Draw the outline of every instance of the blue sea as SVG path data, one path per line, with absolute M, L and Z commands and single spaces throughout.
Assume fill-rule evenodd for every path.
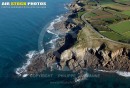
M 96 75 L 97 73 L 98 77 L 87 77 L 83 80 L 79 82 L 74 82 L 74 80 L 76 76 L 76 74 L 70 71 L 58 71 L 56 70 L 51 72 L 47 70 L 48 71 L 45 71 L 43 75 L 37 75 L 30 77 L 20 77 L 15 74 L 17 68 L 22 67 L 24 63 L 28 62 L 27 61 L 31 56 L 32 52 L 41 52 L 41 53 L 54 47 L 52 44 L 54 39 L 58 38 L 59 37 L 48 29 L 53 29 L 52 27 L 53 23 L 59 21 L 63 15 L 64 14 L 68 12 L 69 11 L 65 8 L 65 4 L 72 2 L 72 0 L 38 0 L 39 1 L 43 1 L 47 2 L 47 4 L 46 8 L 0 8 L 0 88 L 130 88 L 130 81 L 129 77 L 121 76 L 120 75 L 115 73 L 101 72 L 90 72 L 86 72 L 86 74 Z M 17 0 L 1 0 L 0 3 L 3 1 L 19 1 Z M 37 1 L 37 0 L 23 0 L 25 1 L 29 1 L 29 2 L 33 1 Z M 73 75 L 73 77 L 69 76 L 70 77 L 66 77 L 67 74 Z

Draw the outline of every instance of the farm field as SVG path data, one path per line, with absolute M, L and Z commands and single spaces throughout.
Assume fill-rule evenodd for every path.
M 96 14 L 92 13 L 87 13 L 89 14 L 85 17 L 89 17 L 87 18 L 98 16 Z
M 115 3 L 111 0 L 100 0 L 99 2 L 103 5 L 104 4 L 108 4 Z
M 129 16 L 130 16 L 130 10 L 128 11 L 124 11 L 121 13 Z
M 116 0 L 122 2 L 128 1 L 130 0 Z
M 122 42 L 126 43 L 130 43 L 130 5 L 125 4 L 126 2 L 129 3 L 130 1 L 130 0 L 114 0 L 116 1 L 110 0 L 101 0 L 99 1 L 101 8 L 98 8 L 100 9 L 90 11 L 85 17 L 86 20 L 92 25 L 94 29 L 104 36 L 108 38 L 113 40 Z
M 125 35 L 130 38 L 130 31 L 127 32 L 122 34 Z
M 105 7 L 109 7 L 120 10 L 125 11 L 126 10 L 130 10 L 130 6 L 118 4 L 119 3 L 111 3 L 107 4 L 103 4 L 102 6 Z
M 122 22 L 115 24 L 110 25 L 109 28 L 118 33 L 122 35 L 128 37 L 126 38 L 130 38 L 130 21 L 125 21 L 123 22 Z
M 101 0 L 100 3 L 101 1 L 101 6 L 104 7 L 109 7 L 120 10 L 125 11 L 126 10 L 130 10 L 130 0 L 115 0 L 115 2 L 112 0 Z
M 128 4 L 130 4 L 130 1 L 128 0 L 114 0 L 117 2 Z
M 117 41 L 125 39 L 126 38 L 122 36 L 113 32 L 101 31 L 100 33 L 106 37 L 111 39 Z

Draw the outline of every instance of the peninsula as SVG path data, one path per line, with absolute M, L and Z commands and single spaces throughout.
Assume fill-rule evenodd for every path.
M 56 62 L 56 68 L 62 70 L 67 67 L 69 69 L 75 72 L 80 71 L 83 69 L 91 68 L 92 69 L 111 71 L 121 71 L 130 72 L 130 1 L 128 0 L 79 0 L 75 0 L 74 2 L 68 5 L 67 6 L 71 12 L 71 13 L 64 22 L 60 22 L 64 24 L 64 28 L 68 30 L 63 38 L 56 41 L 60 45 L 55 49 L 50 51 L 43 54 L 40 54 L 33 56 L 33 60 L 32 60 L 30 65 L 27 66 L 26 71 L 24 71 L 20 74 L 34 74 L 42 72 L 48 68 L 52 70 L 54 69 L 54 65 Z

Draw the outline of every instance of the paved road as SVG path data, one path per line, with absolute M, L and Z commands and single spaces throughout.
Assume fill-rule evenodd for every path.
M 104 38 L 104 36 L 102 35 L 94 29 L 90 23 L 88 23 L 88 22 L 85 18 L 86 15 L 90 13 L 87 12 L 81 16 L 82 21 L 84 21 L 87 26 L 91 29 L 93 30 L 91 31 L 93 31 L 99 35 L 100 37 Z

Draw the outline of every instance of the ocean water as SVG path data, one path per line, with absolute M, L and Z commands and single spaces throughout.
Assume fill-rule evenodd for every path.
M 35 50 L 38 51 L 38 41 L 40 33 L 45 30 L 46 31 L 45 27 L 55 19 L 59 16 L 67 12 L 67 11 L 64 6 L 66 4 L 70 2 L 70 0 L 54 0 L 56 1 L 48 0 L 38 0 L 41 1 L 46 1 L 47 3 L 47 4 L 46 8 L 40 8 L 42 9 L 36 8 L 30 9 L 32 8 L 24 9 L 25 8 L 17 9 L 19 8 L 13 9 L 7 9 L 0 8 L 0 47 L 0 76 L 7 76 L 10 74 L 7 74 L 13 71 L 11 70 L 19 66 L 25 61 L 26 55 L 29 51 Z M 51 38 L 52 33 L 46 33 L 45 40 L 45 42 L 44 43 L 49 41 Z M 37 1 L 35 0 L 25 0 L 28 1 Z M 18 1 L 16 0 L 9 0 L 12 1 Z M 4 1 L 6 0 L 1 0 L 1 2 Z
M 51 72 L 47 70 L 43 74 L 47 76 L 39 75 L 31 76 L 23 78 L 24 77 L 20 77 L 15 74 L 16 68 L 21 67 L 27 60 L 32 55 L 28 52 L 34 51 L 38 51 L 42 50 L 43 53 L 45 49 L 46 50 L 50 49 L 54 47 L 51 43 L 55 41 L 55 39 L 59 37 L 58 36 L 52 33 L 49 29 L 53 29 L 52 27 L 53 23 L 59 21 L 63 14 L 64 14 L 69 11 L 64 7 L 65 5 L 66 4 L 71 2 L 71 0 L 37 0 L 40 1 L 45 1 L 47 2 L 47 6 L 48 7 L 39 9 L 35 8 L 31 9 L 32 8 L 25 9 L 21 8 L 21 9 L 7 9 L 0 8 L 0 88 L 130 88 L 130 83 L 129 85 L 130 80 L 129 77 L 123 77 L 127 75 L 125 74 L 122 75 L 124 76 L 120 76 L 115 73 L 93 72 L 89 72 L 89 74 L 96 74 L 99 76 L 97 77 L 87 77 L 83 80 L 79 82 L 74 82 L 76 75 L 70 71 L 53 71 Z M 71 74 L 74 76 L 72 77 L 61 77 L 61 75 L 65 76 L 67 74 Z M 39 43 L 42 39 L 44 40 L 40 47 Z M 41 33 L 45 33 L 44 37 L 39 35 L 42 34 Z M 36 0 L 25 0 L 28 1 L 38 1 Z M 1 0 L 0 3 L 4 1 L 6 0 Z M 12 1 L 18 1 L 16 0 L 9 0 Z M 88 73 L 87 71 L 86 74 Z M 52 75 L 54 76 L 49 76 Z

